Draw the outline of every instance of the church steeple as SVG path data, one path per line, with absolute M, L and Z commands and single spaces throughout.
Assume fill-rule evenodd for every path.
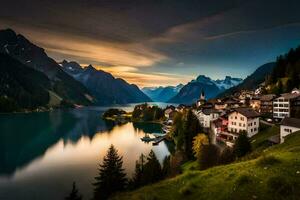
M 205 100 L 205 94 L 203 89 L 202 88 L 200 96 L 200 100 Z

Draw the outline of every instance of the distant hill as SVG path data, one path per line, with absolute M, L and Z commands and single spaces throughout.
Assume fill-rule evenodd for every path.
M 51 83 L 47 76 L 42 73 L 23 64 L 17 60 L 7 55 L 0 53 L 0 112 L 8 112 L 17 111 L 23 109 L 32 109 L 36 108 L 40 106 L 45 106 L 49 103 L 49 99 L 50 99 L 48 90 L 52 89 L 51 88 Z
M 6 30 L 0 30 L 0 53 L 6 54 L 19 61 L 25 65 L 32 68 L 37 70 L 45 74 L 51 82 L 51 87 L 53 91 L 58 97 L 63 99 L 71 103 L 82 104 L 86 105 L 92 103 L 92 99 L 90 94 L 88 90 L 82 84 L 66 73 L 65 73 L 57 63 L 45 53 L 44 49 L 41 48 L 33 44 L 22 35 L 17 35 L 11 28 Z
M 249 76 L 241 83 L 233 87 L 226 90 L 218 95 L 220 97 L 229 96 L 241 90 L 252 90 L 256 89 L 259 85 L 259 84 L 263 83 L 268 75 L 270 75 L 275 65 L 275 63 L 273 62 L 262 65 L 258 68 Z
M 90 65 L 86 68 L 82 68 L 78 63 L 74 62 L 69 62 L 65 60 L 60 63 L 63 70 L 80 82 L 88 89 L 97 100 L 96 104 L 100 105 L 119 104 L 148 102 L 152 100 L 140 90 L 136 85 L 127 83 L 125 80 L 118 78 L 113 77 L 111 74 L 104 71 L 95 69 L 94 67 Z
M 166 102 L 172 98 L 176 95 L 177 95 L 180 90 L 184 85 L 182 84 L 180 84 L 176 86 L 170 86 L 162 87 L 164 86 L 156 87 L 144 87 L 142 90 L 145 94 L 149 96 L 153 101 L 160 102 Z
M 194 103 L 199 99 L 201 91 L 203 90 L 207 99 L 214 98 L 226 89 L 236 85 L 240 83 L 243 80 L 239 78 L 233 78 L 229 76 L 228 76 L 223 80 L 213 80 L 210 78 L 203 75 L 199 75 L 196 80 L 193 80 L 187 84 L 180 90 L 178 94 L 169 100 L 168 102 L 173 103 L 177 103 L 190 104 Z
M 267 92 L 272 93 L 278 94 L 282 93 L 289 92 L 294 88 L 300 88 L 300 45 L 299 47 L 295 49 L 291 49 L 287 54 L 283 55 L 281 55 L 277 58 L 276 63 L 274 68 L 270 74 L 266 82 L 269 87 Z

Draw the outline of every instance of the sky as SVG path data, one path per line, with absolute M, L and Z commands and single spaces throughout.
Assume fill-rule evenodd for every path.
M 110 72 L 116 77 L 120 77 L 131 83 L 136 84 L 140 87 L 166 85 L 175 85 L 181 83 L 186 83 L 202 74 L 215 79 L 222 79 L 227 75 L 240 78 L 245 78 L 261 65 L 276 60 L 277 56 L 300 44 L 300 0 L 294 0 L 163 0 L 25 0 L 0 0 L 0 29 L 11 28 L 45 49 L 49 56 L 59 62 L 63 60 L 76 61 L 82 65 L 92 64 L 95 68 Z

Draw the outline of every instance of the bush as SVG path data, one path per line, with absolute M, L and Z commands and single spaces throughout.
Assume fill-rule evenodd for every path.
M 234 161 L 235 159 L 235 157 L 232 149 L 228 147 L 225 147 L 221 154 L 220 153 L 219 163 L 222 164 L 228 164 Z
M 239 158 L 244 156 L 250 152 L 251 152 L 251 144 L 249 139 L 247 135 L 248 134 L 244 132 L 240 134 L 235 143 L 234 148 L 234 152 L 235 156 Z
M 204 145 L 202 148 L 200 156 L 198 160 L 200 165 L 200 169 L 204 170 L 205 169 L 218 165 L 219 161 L 220 152 L 218 147 L 216 145 L 210 144 L 208 145 Z

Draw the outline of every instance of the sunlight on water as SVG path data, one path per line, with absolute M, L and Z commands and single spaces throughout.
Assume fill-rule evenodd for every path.
M 12 130 L 0 134 L 1 139 L 5 139 L 8 141 L 0 141 L 1 144 L 12 145 L 3 149 L 0 155 L 3 162 L 0 166 L 0 199 L 61 199 L 69 192 L 72 182 L 76 181 L 79 188 L 85 199 L 91 198 L 93 178 L 97 173 L 97 169 L 107 150 L 111 144 L 115 145 L 123 159 L 123 165 L 129 177 L 133 173 L 136 161 L 142 153 L 146 155 L 153 149 L 161 163 L 165 156 L 169 154 L 168 146 L 163 141 L 157 146 L 153 146 L 142 142 L 140 138 L 144 136 L 145 132 L 149 133 L 160 132 L 159 125 L 153 124 L 137 124 L 129 123 L 119 126 L 112 126 L 104 123 L 100 116 L 100 112 L 88 111 L 73 111 L 69 112 L 34 114 L 6 117 L 5 125 L 0 123 L 1 128 L 7 125 L 22 122 L 18 125 L 23 126 L 23 132 L 16 133 L 13 128 L 4 130 Z M 43 128 L 32 128 L 29 124 L 30 122 L 33 127 L 35 123 L 43 123 Z M 34 134 L 30 134 L 33 130 L 37 130 Z M 14 137 L 6 137 L 14 134 Z M 9 157 L 4 155 L 12 155 Z

